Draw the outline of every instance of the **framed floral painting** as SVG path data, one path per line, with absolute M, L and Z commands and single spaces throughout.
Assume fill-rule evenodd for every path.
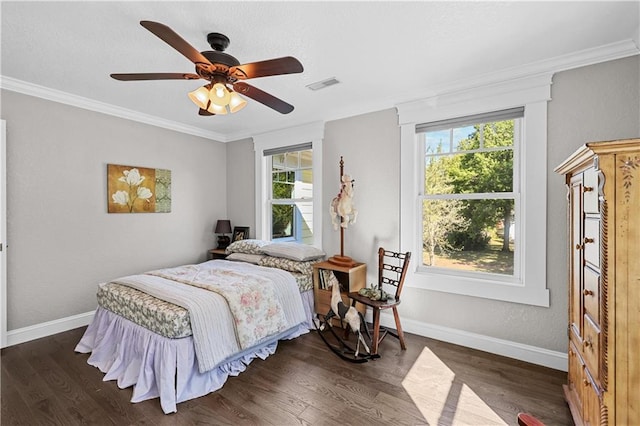
M 141 167 L 107 164 L 108 213 L 162 213 L 171 212 L 171 170 L 156 169 Z

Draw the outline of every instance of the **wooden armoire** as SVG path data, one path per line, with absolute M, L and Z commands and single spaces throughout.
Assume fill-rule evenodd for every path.
M 568 192 L 569 275 L 568 280 L 569 301 L 568 312 L 568 381 L 563 389 L 576 425 L 640 425 L 640 138 L 614 141 L 587 143 L 556 168 L 556 172 L 565 175 Z

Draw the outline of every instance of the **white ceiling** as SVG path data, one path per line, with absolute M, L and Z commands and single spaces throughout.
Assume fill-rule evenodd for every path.
M 566 68 L 602 54 L 617 58 L 638 51 L 640 8 L 639 1 L 621 2 L 326 2 L 18 2 L 2 1 L 1 63 L 2 87 L 27 92 L 38 86 L 48 87 L 49 98 L 63 98 L 117 115 L 135 117 L 223 141 L 231 141 L 268 131 L 371 112 L 439 93 L 560 65 Z M 304 65 L 304 73 L 255 79 L 248 82 L 296 106 L 293 112 L 285 116 L 250 99 L 247 108 L 233 115 L 201 117 L 186 93 L 204 84 L 204 80 L 182 81 L 123 82 L 110 79 L 109 73 L 162 72 L 194 72 L 193 64 L 139 24 L 142 19 L 165 23 L 198 50 L 211 50 L 205 39 L 208 32 L 222 32 L 232 40 L 227 52 L 243 63 L 294 55 Z M 316 92 L 306 89 L 306 85 L 335 76 L 341 83 Z

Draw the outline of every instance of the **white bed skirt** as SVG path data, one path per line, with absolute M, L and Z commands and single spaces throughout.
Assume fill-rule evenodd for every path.
M 117 385 L 122 389 L 133 386 L 131 402 L 135 403 L 159 397 L 162 410 L 166 414 L 178 411 L 175 404 L 205 395 L 221 388 L 229 376 L 236 376 L 245 370 L 248 364 L 255 358 L 265 359 L 276 351 L 278 340 L 292 339 L 308 332 L 312 328 L 313 306 L 313 290 L 301 294 L 307 317 L 307 324 L 302 324 L 237 355 L 205 373 L 199 373 L 192 337 L 170 339 L 159 335 L 103 308 L 98 307 L 93 320 L 75 349 L 76 353 L 91 353 L 87 362 L 104 373 L 104 381 L 117 380 Z

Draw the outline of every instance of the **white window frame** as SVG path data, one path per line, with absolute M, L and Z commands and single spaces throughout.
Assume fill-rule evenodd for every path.
M 322 142 L 324 135 L 324 123 L 318 122 L 297 127 L 270 132 L 254 136 L 255 176 L 256 200 L 256 238 L 270 241 L 271 217 L 271 171 L 269 158 L 264 156 L 265 150 L 298 145 L 304 143 L 311 142 L 313 153 L 312 157 L 313 165 L 313 246 L 322 248 L 322 225 L 323 221 L 322 210 Z
M 472 278 L 489 279 L 514 283 L 514 277 L 520 277 L 521 251 L 520 236 L 521 232 L 520 225 L 521 206 L 520 199 L 520 149 L 522 145 L 523 135 L 522 123 L 524 117 L 517 117 L 514 126 L 513 143 L 512 147 L 504 147 L 482 148 L 470 150 L 453 150 L 453 146 L 450 146 L 450 151 L 436 156 L 449 156 L 458 154 L 489 152 L 504 149 L 510 149 L 513 153 L 513 175 L 512 191 L 508 192 L 478 193 L 452 194 L 428 194 L 422 189 L 418 195 L 420 206 L 424 200 L 449 199 L 479 200 L 498 199 L 513 199 L 514 203 L 515 231 L 513 235 L 515 246 L 513 261 L 513 275 L 496 274 L 459 270 L 454 270 L 437 266 L 425 266 L 421 264 L 417 265 L 419 272 L 446 274 L 452 272 L 457 275 L 468 276 Z M 424 177 L 426 156 L 424 140 L 419 136 L 429 132 L 417 132 L 417 139 L 419 154 L 423 161 L 417 163 L 418 170 L 415 172 Z M 491 122 L 478 119 L 480 121 L 474 122 L 469 121 L 467 125 L 487 124 Z M 422 236 L 422 227 L 419 232 Z M 423 254 L 423 249 L 418 253 Z M 421 219 L 417 219 L 419 225 Z
M 268 201 L 270 205 L 268 215 L 268 223 L 272 223 L 273 205 L 282 205 L 293 206 L 294 210 L 294 217 L 292 225 L 292 236 L 288 237 L 282 237 L 275 239 L 280 242 L 293 241 L 302 241 L 302 224 L 303 218 L 298 205 L 300 203 L 310 202 L 313 203 L 313 198 L 291 198 L 277 199 L 273 198 L 273 155 L 264 155 L 267 159 L 266 168 L 271 174 L 271 183 L 266 186 L 269 188 Z M 299 168 L 295 169 L 296 177 L 296 183 L 299 182 L 301 171 L 305 169 Z M 288 152 L 299 152 L 307 149 L 301 147 L 300 151 L 294 149 Z M 272 241 L 273 238 L 271 226 L 267 229 L 271 229 L 270 238 Z M 282 172 L 288 172 L 294 170 L 286 169 Z M 313 177 L 313 163 L 311 168 Z M 315 230 L 315 224 L 312 224 L 313 229 Z M 313 153 L 312 155 L 312 163 L 313 161 Z M 315 212 L 313 212 L 314 218 L 315 216 Z
M 412 262 L 405 282 L 405 286 L 456 294 L 548 307 L 549 303 L 549 292 L 546 286 L 546 221 L 547 133 L 547 102 L 551 99 L 550 92 L 552 74 L 539 75 L 432 97 L 427 99 L 397 105 L 401 132 L 401 205 L 400 242 L 401 250 L 422 254 L 420 195 L 424 187 L 424 176 L 419 175 L 424 160 L 415 125 L 524 106 L 523 131 L 523 140 L 520 148 L 520 218 L 516 235 L 520 242 L 520 275 L 514 279 L 504 280 L 492 274 L 466 274 L 451 270 L 430 270 L 421 266 L 421 261 Z

